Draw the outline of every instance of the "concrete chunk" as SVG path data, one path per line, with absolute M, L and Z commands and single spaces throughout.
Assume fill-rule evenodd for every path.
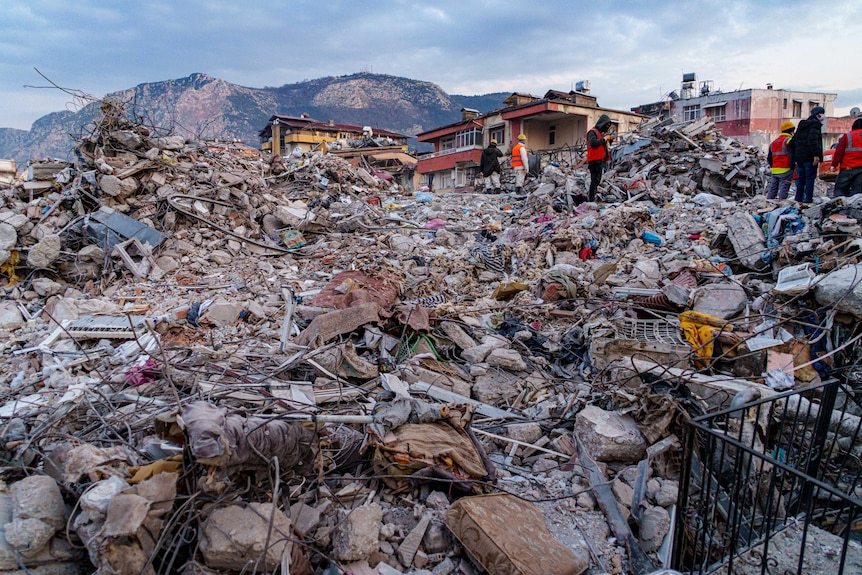
M 290 557 L 293 537 L 290 519 L 281 511 L 277 509 L 273 512 L 271 504 L 250 503 L 247 507 L 232 505 L 213 510 L 205 521 L 200 541 L 200 550 L 208 567 L 215 569 L 242 571 L 251 571 L 257 562 L 257 569 L 273 572 L 279 567 L 283 556 Z M 268 538 L 269 548 L 263 548 Z M 270 518 L 272 514 L 273 518 L 270 532 Z
M 333 535 L 333 554 L 336 559 L 343 561 L 356 561 L 368 558 L 370 554 L 379 548 L 379 535 L 382 516 L 382 509 L 378 504 L 373 503 L 351 510 L 338 525 Z
M 646 442 L 632 417 L 614 412 L 607 411 L 595 406 L 589 405 L 576 415 L 575 422 L 575 431 L 590 453 L 597 461 L 630 463 L 640 461 L 646 453 Z

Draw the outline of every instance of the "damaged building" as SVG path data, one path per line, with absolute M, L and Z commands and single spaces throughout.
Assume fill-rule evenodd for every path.
M 93 129 L 76 142 L 76 162 L 32 161 L 26 174 L 0 186 L 0 345 L 4 358 L 0 375 L 0 570 L 12 573 L 227 574 L 231 573 L 472 575 L 477 574 L 858 573 L 862 567 L 859 541 L 862 353 L 862 204 L 859 197 L 832 197 L 823 181 L 811 206 L 763 198 L 766 173 L 762 151 L 724 134 L 708 117 L 679 122 L 621 115 L 619 134 L 597 203 L 582 201 L 589 178 L 573 140 L 601 110 L 551 93 L 463 123 L 481 140 L 502 120 L 504 142 L 523 130 L 542 149 L 552 124 L 560 129 L 550 150 L 540 154 L 523 196 L 415 191 L 336 150 L 253 156 L 245 148 L 188 140 L 128 118 L 121 102 L 106 99 Z

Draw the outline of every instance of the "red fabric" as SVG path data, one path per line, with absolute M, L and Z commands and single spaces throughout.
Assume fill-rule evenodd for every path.
M 772 168 L 791 168 L 790 161 L 786 143 L 789 136 L 788 134 L 783 133 L 771 143 L 772 163 Z
M 587 162 L 599 161 L 607 159 L 607 151 L 604 142 L 600 146 L 596 147 L 587 146 Z M 590 129 L 590 131 L 595 131 L 597 139 L 603 139 L 603 136 L 596 126 Z
M 839 166 L 843 169 L 857 168 L 862 166 L 862 130 L 856 130 L 841 136 L 832 159 L 832 166 L 833 170 Z

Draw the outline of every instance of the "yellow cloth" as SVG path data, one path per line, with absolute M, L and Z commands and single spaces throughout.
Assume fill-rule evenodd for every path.
M 172 473 L 179 473 L 182 468 L 182 455 L 175 455 L 168 458 L 156 461 L 147 465 L 139 467 L 130 467 L 129 471 L 133 474 L 133 478 L 126 480 L 131 484 L 137 484 L 158 474 L 167 472 Z
M 693 311 L 686 311 L 679 314 L 680 326 L 687 340 L 692 346 L 698 356 L 704 358 L 711 358 L 713 354 L 714 340 L 722 331 L 732 331 L 732 325 L 720 317 Z

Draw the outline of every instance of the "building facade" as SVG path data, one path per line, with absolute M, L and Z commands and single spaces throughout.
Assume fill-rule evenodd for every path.
M 420 156 L 417 168 L 422 184 L 440 192 L 471 186 L 479 175 L 479 165 L 482 151 L 494 138 L 505 155 L 509 155 L 519 133 L 527 136 L 527 146 L 531 154 L 569 148 L 574 153 L 583 153 L 587 130 L 594 125 L 600 115 L 607 114 L 615 124 L 618 132 L 631 131 L 646 118 L 641 114 L 598 107 L 596 97 L 584 92 L 563 92 L 551 90 L 541 97 L 516 92 L 503 101 L 504 107 L 480 115 L 474 110 L 462 109 L 462 121 L 417 134 L 417 140 L 434 144 L 434 152 Z
M 631 110 L 653 117 L 670 118 L 675 122 L 691 121 L 706 116 L 710 117 L 723 134 L 747 144 L 766 149 L 770 142 L 778 136 L 781 123 L 789 120 L 796 124 L 810 115 L 811 110 L 817 106 L 824 106 L 828 118 L 834 115 L 834 106 L 837 94 L 774 89 L 769 85 L 764 89 L 750 89 L 727 92 L 711 91 L 711 82 L 701 82 L 698 90 L 693 89 L 696 82 L 693 74 L 686 74 L 682 83 L 681 96 L 674 91 L 667 100 L 640 105 Z M 822 130 L 827 134 L 829 120 Z
M 320 122 L 304 114 L 300 116 L 273 115 L 259 134 L 262 151 L 274 155 L 288 155 L 298 149 L 300 153 L 306 153 L 323 144 L 335 143 L 338 148 L 342 142 L 345 148 L 352 141 L 374 140 L 390 146 L 397 146 L 406 151 L 408 136 L 385 130 L 356 125 L 335 123 L 334 121 Z

